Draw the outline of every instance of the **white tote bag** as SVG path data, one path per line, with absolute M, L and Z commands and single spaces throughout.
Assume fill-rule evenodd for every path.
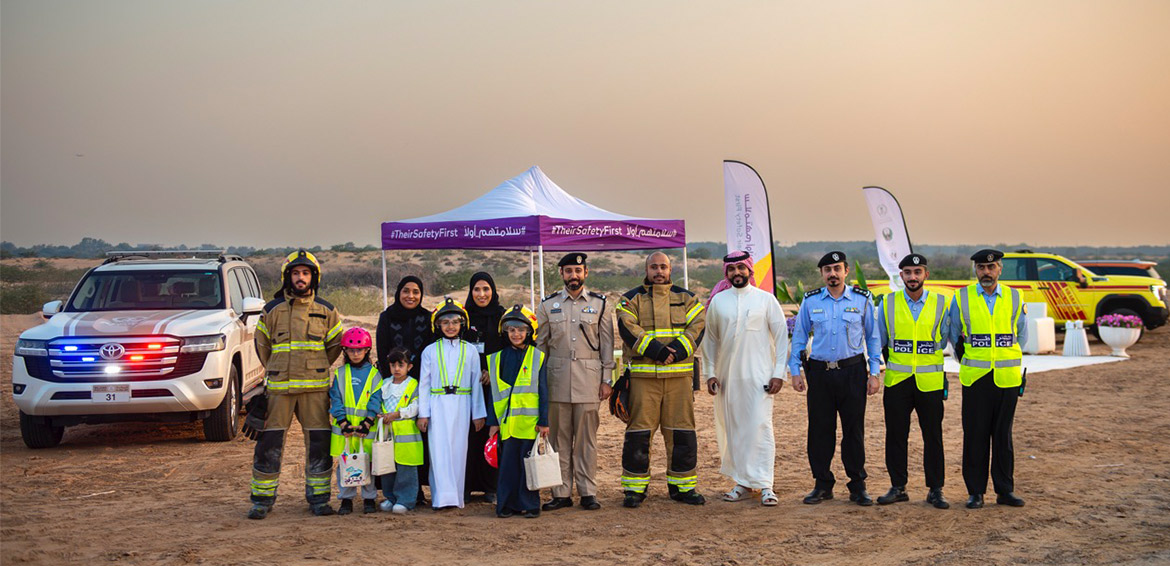
M 396 469 L 394 451 L 394 443 L 393 438 L 385 438 L 384 423 L 379 418 L 378 425 L 378 433 L 372 445 L 371 455 L 372 475 L 379 476 L 395 473 Z
M 356 454 L 347 452 L 349 443 L 347 438 L 346 449 L 342 454 L 340 463 L 341 471 L 340 487 L 360 487 L 371 483 L 370 465 L 369 456 L 364 451 L 364 443 L 360 442 L 358 444 L 359 448 Z
M 547 437 L 540 436 L 534 444 L 532 449 L 524 460 L 527 488 L 533 491 L 558 486 L 562 484 L 559 456 L 548 442 Z

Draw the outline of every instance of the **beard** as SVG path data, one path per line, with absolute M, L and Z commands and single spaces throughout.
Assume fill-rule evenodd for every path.
M 916 292 L 923 287 L 923 283 L 920 281 L 905 281 L 904 284 L 906 289 L 912 292 Z
M 738 288 L 745 288 L 748 284 L 748 277 L 740 275 L 734 275 L 729 281 L 733 287 Z
M 563 280 L 566 288 L 571 291 L 576 291 L 580 289 L 583 285 L 583 281 L 576 279 Z
M 841 283 L 841 279 L 837 277 L 830 277 L 828 280 L 828 285 L 832 287 L 836 287 L 837 286 Z
M 995 280 L 989 276 L 985 276 L 979 279 L 981 285 L 985 287 L 992 286 L 995 282 Z
M 303 283 L 303 285 L 296 283 L 291 283 L 291 289 L 294 295 L 302 297 L 307 295 L 311 293 L 311 285 L 308 283 Z

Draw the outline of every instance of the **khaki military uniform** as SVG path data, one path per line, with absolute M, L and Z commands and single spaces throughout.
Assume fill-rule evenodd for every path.
M 647 282 L 623 295 L 616 310 L 619 332 L 625 346 L 623 359 L 629 359 L 631 419 L 625 432 L 621 483 L 625 492 L 645 493 L 650 481 L 650 442 L 655 431 L 661 427 L 665 442 L 667 457 L 667 482 L 671 493 L 693 491 L 697 485 L 697 440 L 693 407 L 694 354 L 698 349 L 705 324 L 705 307 L 689 290 L 668 284 L 654 285 Z M 673 350 L 673 359 L 667 362 Z
M 612 306 L 603 294 L 588 291 L 583 288 L 575 300 L 565 289 L 547 297 L 538 307 L 536 313 L 538 325 L 537 346 L 547 354 L 550 424 L 553 446 L 559 452 L 563 484 L 552 489 L 553 497 L 570 497 L 574 480 L 580 497 L 596 496 L 596 436 L 599 423 L 600 385 L 612 381 L 614 332 Z
M 271 506 L 274 502 L 278 485 L 285 434 L 295 416 L 302 427 L 306 444 L 306 498 L 310 504 L 325 503 L 329 501 L 332 460 L 330 453 L 330 423 L 328 390 L 331 378 L 330 366 L 341 354 L 341 316 L 331 304 L 315 296 L 299 297 L 287 293 L 266 305 L 257 326 L 255 345 L 260 360 L 266 367 L 266 390 L 268 397 L 268 414 L 255 449 L 251 488 L 251 501 Z

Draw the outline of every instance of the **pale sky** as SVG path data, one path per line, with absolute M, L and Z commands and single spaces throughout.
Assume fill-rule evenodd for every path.
M 573 195 L 606 209 L 635 216 L 686 219 L 689 240 L 724 240 L 722 159 L 738 159 L 756 167 L 769 189 L 775 237 L 782 242 L 873 238 L 861 186 L 879 184 L 899 196 L 914 243 L 1027 242 L 1034 245 L 1170 244 L 1170 1 L 791 1 L 196 2 L 3 0 L 0 6 L 0 238 L 19 244 L 75 243 L 83 236 L 138 243 L 280 246 L 378 242 L 379 222 L 432 214 L 466 203 L 535 164 Z

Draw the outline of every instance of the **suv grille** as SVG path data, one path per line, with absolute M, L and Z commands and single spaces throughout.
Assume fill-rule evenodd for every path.
M 105 382 L 146 381 L 175 378 L 196 373 L 202 369 L 207 353 L 179 353 L 181 342 L 178 338 L 162 336 L 142 337 L 89 337 L 63 338 L 51 341 L 48 347 L 48 359 L 42 358 L 32 366 L 28 365 L 30 358 L 25 358 L 31 376 L 55 382 Z

